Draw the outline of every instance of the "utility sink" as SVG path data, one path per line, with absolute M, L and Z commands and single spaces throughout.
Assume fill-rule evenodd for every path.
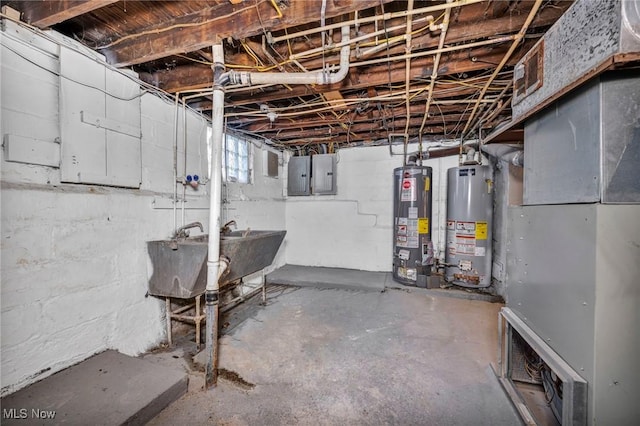
M 205 234 L 194 237 L 182 238 L 174 240 L 147 241 L 147 247 L 153 266 L 153 273 L 149 281 L 149 294 L 156 296 L 182 298 L 192 298 L 204 293 L 206 286 L 208 248 L 209 236 Z M 229 267 L 220 280 L 220 286 L 233 282 L 243 277 L 259 271 L 268 266 L 272 263 L 287 231 L 275 231 L 251 230 L 249 231 L 237 231 L 221 236 L 220 247 L 220 253 L 230 259 Z

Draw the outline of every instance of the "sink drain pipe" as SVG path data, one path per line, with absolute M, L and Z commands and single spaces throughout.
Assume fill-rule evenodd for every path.
M 221 171 L 222 161 L 224 113 L 224 92 L 223 87 L 228 79 L 224 77 L 224 56 L 222 44 L 217 44 L 212 46 L 213 60 L 213 72 L 214 76 L 212 122 L 212 141 L 211 158 L 212 168 L 210 180 L 210 186 L 209 239 L 207 265 L 207 281 L 205 293 L 205 309 L 206 317 L 205 332 L 206 344 L 205 348 L 207 357 L 205 383 L 207 389 L 217 383 L 217 354 L 219 299 L 219 278 L 221 269 L 226 269 L 226 263 L 221 264 L 220 253 L 221 204 L 222 184 L 222 175 Z
M 230 83 L 246 85 L 261 84 L 333 84 L 342 81 L 347 75 L 349 69 L 350 43 L 350 28 L 348 25 L 341 27 L 342 43 L 339 68 L 334 74 L 325 70 L 303 73 L 264 73 L 224 71 L 224 53 L 222 44 L 212 45 L 213 61 L 213 98 L 212 121 L 212 175 L 210 181 L 209 239 L 207 266 L 207 284 L 205 292 L 206 314 L 206 352 L 207 358 L 205 376 L 205 389 L 216 385 L 217 379 L 219 292 L 219 278 L 229 264 L 220 257 L 220 235 L 219 230 L 221 226 L 222 162 L 222 155 L 224 131 L 224 86 Z

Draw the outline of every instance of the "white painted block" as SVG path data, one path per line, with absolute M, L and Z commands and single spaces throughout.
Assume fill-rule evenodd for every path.
M 60 163 L 60 143 L 39 140 L 16 135 L 6 134 L 4 140 L 5 160 L 8 161 L 22 163 L 55 167 L 59 167 Z

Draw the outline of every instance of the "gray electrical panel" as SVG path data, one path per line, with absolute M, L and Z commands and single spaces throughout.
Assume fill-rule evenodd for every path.
M 314 194 L 325 195 L 336 195 L 336 154 L 320 154 L 312 156 L 312 190 Z
M 311 158 L 308 156 L 296 156 L 290 158 L 288 164 L 288 190 L 287 192 L 289 196 L 301 196 L 310 195 L 310 172 Z
M 278 154 L 270 151 L 266 151 L 267 158 L 266 159 L 266 175 L 270 177 L 278 177 L 279 167 L 279 159 Z

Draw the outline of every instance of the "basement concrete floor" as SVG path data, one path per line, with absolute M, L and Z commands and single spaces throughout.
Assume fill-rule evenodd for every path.
M 222 371 L 217 387 L 206 391 L 195 389 L 170 405 L 151 421 L 149 425 L 202 424 L 243 425 L 304 424 L 322 425 L 379 424 L 464 425 L 517 425 L 522 423 L 489 367 L 497 355 L 497 316 L 501 305 L 478 301 L 430 295 L 409 289 L 389 289 L 382 292 L 269 286 L 267 306 L 261 306 L 257 297 L 236 308 L 224 319 L 225 333 L 220 340 L 220 367 Z

